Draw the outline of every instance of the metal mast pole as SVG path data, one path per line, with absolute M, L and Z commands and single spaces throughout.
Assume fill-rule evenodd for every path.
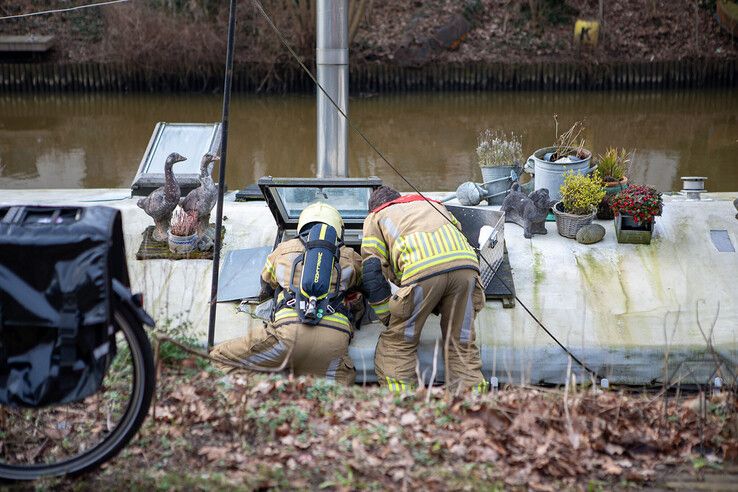
M 225 181 L 228 135 L 229 111 L 233 70 L 233 60 L 236 8 L 236 0 L 230 0 L 227 49 L 223 101 L 221 131 L 222 129 L 221 154 L 219 169 L 218 199 L 216 210 L 216 225 L 214 245 L 214 252 L 212 270 L 212 277 L 208 334 L 208 351 L 213 346 L 214 342 L 216 314 L 216 306 L 219 272 L 221 242 L 221 235 Z
M 316 57 L 318 82 L 338 105 L 344 113 L 348 115 L 348 62 L 349 58 L 348 45 L 348 0 L 318 0 L 316 12 Z M 317 89 L 317 178 L 334 177 L 348 177 L 347 139 L 348 133 L 347 122 L 321 90 Z

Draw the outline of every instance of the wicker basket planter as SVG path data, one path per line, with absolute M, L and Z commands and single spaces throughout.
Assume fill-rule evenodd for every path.
M 584 226 L 592 223 L 596 215 L 597 209 L 593 206 L 589 215 L 577 215 L 564 212 L 563 206 L 562 202 L 557 202 L 553 208 L 558 232 L 561 236 L 569 238 L 575 238 L 579 229 Z

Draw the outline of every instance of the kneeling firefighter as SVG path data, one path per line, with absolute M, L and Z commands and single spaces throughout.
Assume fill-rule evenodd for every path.
M 480 351 L 475 342 L 474 318 L 485 302 L 479 274 L 479 263 L 476 253 L 462 233 L 459 221 L 439 202 L 430 203 L 419 195 L 401 196 L 395 189 L 383 186 L 373 192 L 369 200 L 369 214 L 364 223 L 361 250 L 363 261 L 363 289 L 369 303 L 386 328 L 380 335 L 375 354 L 375 370 L 379 383 L 397 391 L 408 389 L 417 382 L 416 369 L 417 349 L 424 323 L 431 313 L 441 314 L 441 330 L 447 353 L 446 384 L 450 389 L 465 388 L 486 391 L 488 386 L 481 372 Z M 400 287 L 393 295 L 388 280 Z
M 254 330 L 247 336 L 225 342 L 214 347 L 211 354 L 219 368 L 227 372 L 238 369 L 226 363 L 240 364 L 251 370 L 283 368 L 297 375 L 316 375 L 345 384 L 352 384 L 355 378 L 354 366 L 348 354 L 348 346 L 353 334 L 354 320 L 360 320 L 363 313 L 363 301 L 360 293 L 361 257 L 350 248 L 343 246 L 343 219 L 335 208 L 319 201 L 306 207 L 300 215 L 297 228 L 299 237 L 279 244 L 268 257 L 261 275 L 262 296 L 274 296 L 274 305 L 269 323 Z

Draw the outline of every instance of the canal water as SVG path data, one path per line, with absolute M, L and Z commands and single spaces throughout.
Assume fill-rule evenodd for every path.
M 705 175 L 709 191 L 738 191 L 738 90 L 679 92 L 610 92 L 556 93 L 540 92 L 420 93 L 351 98 L 350 115 L 382 152 L 421 190 L 449 190 L 470 179 L 481 180 L 475 153 L 477 133 L 484 128 L 501 129 L 522 135 L 525 155 L 554 142 L 554 114 L 558 117 L 560 132 L 577 120 L 584 120 L 586 144 L 596 155 L 609 146 L 636 149 L 630 181 L 651 184 L 664 191 L 681 189 L 680 175 Z M 211 122 L 220 120 L 220 95 L 36 95 L 0 95 L 0 188 L 70 188 L 129 187 L 156 122 Z M 313 176 L 315 172 L 315 99 L 308 95 L 267 96 L 235 95 L 232 102 L 227 179 L 228 189 L 238 189 L 254 182 L 261 176 Z M 405 190 L 402 182 L 357 135 L 351 134 L 349 145 L 350 175 L 355 177 L 375 175 Z

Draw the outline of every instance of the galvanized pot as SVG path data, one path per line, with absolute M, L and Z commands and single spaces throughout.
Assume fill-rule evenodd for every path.
M 569 171 L 579 174 L 587 174 L 593 172 L 597 166 L 590 167 L 592 153 L 588 150 L 584 149 L 587 157 L 571 163 L 557 163 L 545 160 L 545 156 L 554 152 L 557 147 L 547 147 L 538 150 L 528 158 L 524 169 L 535 176 L 535 190 L 545 188 L 549 190 L 549 195 L 552 200 L 558 200 L 561 198 L 560 193 L 560 188 L 563 184 L 564 180 L 564 174 Z

